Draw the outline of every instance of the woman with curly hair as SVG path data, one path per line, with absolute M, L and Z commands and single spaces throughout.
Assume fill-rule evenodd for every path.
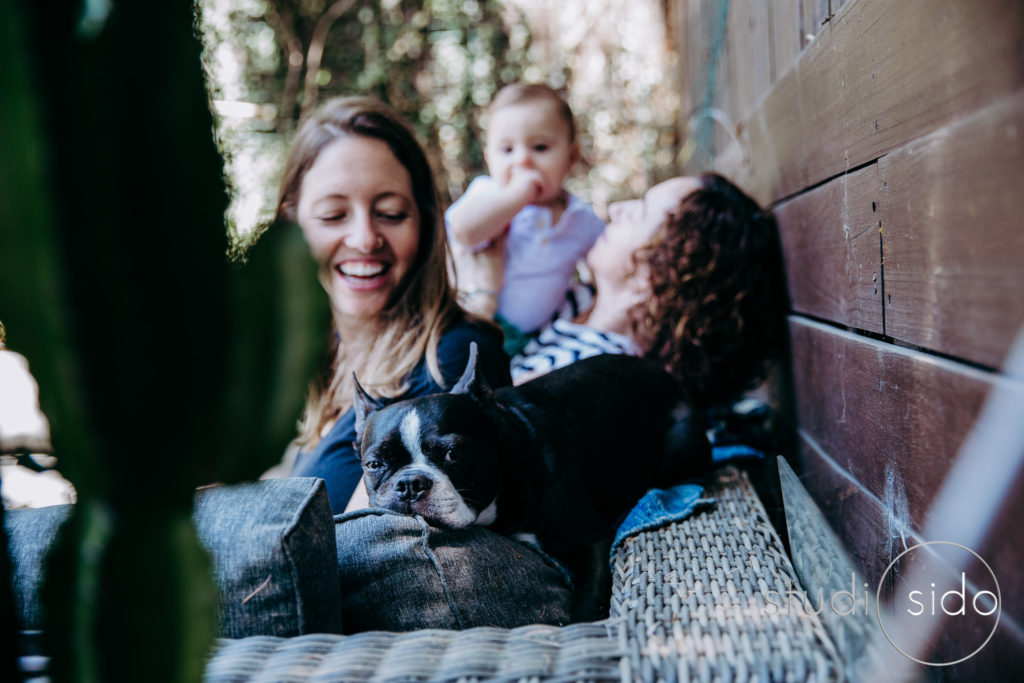
M 692 408 L 703 409 L 728 403 L 764 379 L 770 366 L 785 351 L 785 315 L 788 305 L 775 219 L 731 182 L 718 174 L 706 173 L 699 177 L 676 177 L 654 186 L 640 199 L 612 204 L 609 209 L 610 221 L 603 235 L 586 256 L 596 290 L 591 305 L 574 317 L 557 320 L 513 360 L 513 380 L 518 383 L 584 357 L 601 353 L 625 353 L 656 358 L 677 378 Z

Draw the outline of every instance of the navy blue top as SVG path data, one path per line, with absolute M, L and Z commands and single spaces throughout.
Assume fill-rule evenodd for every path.
M 495 329 L 484 325 L 461 322 L 442 334 L 438 347 L 438 359 L 445 386 L 441 388 L 431 376 L 424 357 L 412 370 L 408 379 L 408 391 L 396 400 L 440 393 L 453 387 L 464 371 L 468 360 L 470 342 L 476 342 L 478 347 L 477 370 L 493 388 L 510 385 L 509 359 L 503 350 L 501 334 Z M 336 515 L 343 512 L 362 475 L 361 463 L 354 446 L 355 437 L 355 411 L 350 409 L 339 417 L 331 429 L 312 450 L 298 452 L 291 476 L 320 477 L 325 480 L 332 510 Z

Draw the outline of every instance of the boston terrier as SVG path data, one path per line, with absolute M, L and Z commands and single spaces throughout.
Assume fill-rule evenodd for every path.
M 471 344 L 468 364 L 461 378 L 448 393 L 399 401 L 387 405 L 368 396 L 356 380 L 356 433 L 370 505 L 421 516 L 437 526 L 461 528 L 475 523 L 539 546 L 568 567 L 575 579 L 573 620 L 592 620 L 605 615 L 609 593 L 608 551 L 616 524 L 650 487 L 670 485 L 705 472 L 710 462 L 710 448 L 701 428 L 681 416 L 678 388 L 673 378 L 655 362 L 625 355 L 602 355 L 584 359 L 520 385 L 492 390 L 476 372 L 476 345 Z

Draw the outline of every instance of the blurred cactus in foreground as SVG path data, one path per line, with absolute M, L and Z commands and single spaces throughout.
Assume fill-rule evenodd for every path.
M 308 377 L 326 334 L 327 313 L 309 257 L 296 230 L 274 228 L 254 249 L 243 267 L 228 262 L 222 163 L 215 146 L 190 2 L 35 2 L 2 0 L 4 73 L 0 77 L 0 189 L 0 316 L 7 328 L 7 346 L 29 358 L 63 474 L 77 487 L 78 504 L 49 561 L 44 589 L 45 635 L 54 681 L 198 681 L 216 629 L 216 595 L 206 557 L 191 526 L 192 495 L 196 485 L 253 478 L 279 459 L 294 429 Z

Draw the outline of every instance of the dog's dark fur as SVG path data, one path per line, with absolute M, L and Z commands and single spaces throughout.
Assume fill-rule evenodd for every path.
M 449 393 L 402 401 L 386 406 L 369 398 L 356 382 L 356 431 L 371 505 L 419 515 L 437 525 L 456 528 L 483 523 L 498 532 L 538 542 L 545 551 L 565 563 L 576 576 L 577 596 L 573 619 L 595 619 L 608 607 L 608 548 L 616 523 L 651 486 L 665 486 L 706 471 L 710 449 L 700 430 L 675 421 L 672 414 L 679 404 L 675 381 L 654 362 L 627 356 L 605 355 L 582 360 L 517 387 L 492 390 L 476 373 L 474 344 L 464 376 Z

